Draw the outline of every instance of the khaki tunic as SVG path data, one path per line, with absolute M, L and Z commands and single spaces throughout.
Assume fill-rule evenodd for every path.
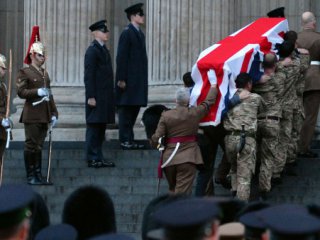
M 299 33 L 298 36 L 297 43 L 299 48 L 304 48 L 310 51 L 310 61 L 320 61 L 320 55 L 318 51 L 319 51 L 320 47 L 320 33 L 314 31 L 309 29 L 306 29 Z M 320 75 L 320 69 L 319 65 L 310 65 L 310 67 L 306 70 L 304 75 L 305 77 L 305 87 L 304 91 L 319 90 L 320 90 L 320 83 L 319 79 Z
M 32 105 L 32 103 L 40 100 L 43 98 L 38 96 L 37 92 L 38 88 L 43 88 L 45 87 L 50 89 L 50 80 L 47 72 L 43 74 L 44 68 L 41 72 L 31 65 L 28 67 L 24 68 L 19 71 L 16 83 L 17 93 L 20 98 L 25 99 L 25 102 L 22 113 L 20 118 L 20 122 L 25 123 L 50 123 L 52 115 L 58 117 L 58 112 L 52 95 L 50 95 L 50 102 L 45 101 L 35 106 Z
M 157 144 L 159 138 L 164 136 L 167 138 L 195 135 L 197 135 L 198 126 L 201 119 L 208 114 L 209 110 L 209 106 L 214 103 L 217 95 L 217 89 L 211 88 L 207 96 L 206 100 L 196 107 L 179 106 L 176 108 L 162 113 L 158 126 L 155 133 L 152 137 L 152 143 Z M 187 142 L 181 144 L 176 154 L 172 160 L 167 166 L 175 165 L 189 162 L 196 164 L 203 164 L 202 158 L 199 147 L 197 142 Z M 172 143 L 167 145 L 163 155 L 163 161 L 165 162 L 171 155 L 175 148 L 176 144 Z

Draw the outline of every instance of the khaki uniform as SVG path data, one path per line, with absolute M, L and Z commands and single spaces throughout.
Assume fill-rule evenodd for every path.
M 17 93 L 20 98 L 25 99 L 23 110 L 19 121 L 25 124 L 25 132 L 26 136 L 25 147 L 25 151 L 36 152 L 41 151 L 48 127 L 48 123 L 50 123 L 52 115 L 58 117 L 58 112 L 52 95 L 50 95 L 50 101 L 45 101 L 35 106 L 32 105 L 32 103 L 40 100 L 43 98 L 38 96 L 37 92 L 38 88 L 42 88 L 45 87 L 50 89 L 50 81 L 47 71 L 44 78 L 44 69 L 41 69 L 41 72 L 34 67 L 35 66 L 30 65 L 29 67 L 24 68 L 20 70 L 18 74 L 16 83 Z
M 300 133 L 304 118 L 303 98 L 304 84 L 305 84 L 304 79 L 302 72 L 308 67 L 309 63 L 309 56 L 307 55 L 302 55 L 298 57 L 297 56 L 297 60 L 300 60 L 300 70 L 301 72 L 295 77 L 297 78 L 295 86 L 296 95 L 296 99 L 293 103 L 292 123 L 291 140 L 289 143 L 288 147 L 287 158 L 286 162 L 290 164 L 291 163 L 295 162 L 297 156 L 298 148 L 298 142 L 300 137 Z
M 256 141 L 255 137 L 257 132 L 258 122 L 257 118 L 258 114 L 263 111 L 263 99 L 257 94 L 251 93 L 249 97 L 233 108 L 228 112 L 226 117 L 224 120 L 224 128 L 226 129 L 227 133 L 225 140 L 226 155 L 231 164 L 231 172 L 232 190 L 237 192 L 237 197 L 242 200 L 249 200 L 250 194 L 250 186 L 253 173 L 254 175 L 256 160 Z M 240 133 L 242 128 L 242 124 L 244 124 L 246 133 L 246 145 L 237 158 L 237 146 L 240 141 Z M 241 89 L 238 89 L 238 93 L 245 90 Z
M 310 65 L 308 69 L 304 72 L 305 82 L 304 94 L 303 99 L 304 105 L 305 119 L 301 129 L 300 140 L 300 152 L 306 152 L 309 150 L 309 146 L 313 136 L 317 120 L 319 110 L 320 102 L 320 80 L 319 82 L 320 74 L 320 69 L 319 65 Z M 320 33 L 316 32 L 312 30 L 308 29 L 309 30 L 304 30 L 298 34 L 298 38 L 297 41 L 298 47 L 308 49 L 310 54 L 310 61 L 320 61 L 320 53 L 319 55 L 320 47 Z
M 295 105 L 293 112 L 292 135 L 293 142 L 294 146 L 294 148 L 297 152 L 299 149 L 299 141 L 301 129 L 304 121 L 305 117 L 303 102 L 303 96 L 305 81 L 303 74 L 300 74 L 299 78 L 296 84 L 297 102 Z
M 4 117 L 5 118 L 6 113 L 7 99 L 7 88 L 4 82 L 2 80 L 0 83 L 0 123 Z M 7 133 L 5 129 L 1 124 L 0 127 L 0 162 L 1 164 L 3 153 L 4 153 L 7 137 Z
M 160 119 L 155 133 L 151 138 L 154 145 L 158 143 L 158 138 L 165 136 L 166 138 L 170 138 L 188 136 L 196 136 L 197 134 L 199 122 L 209 111 L 209 106 L 214 103 L 217 95 L 217 90 L 211 88 L 205 101 L 196 107 L 177 106 L 177 108 L 163 112 Z M 169 185 L 170 192 L 178 193 L 191 193 L 192 185 L 196 171 L 196 164 L 203 164 L 201 153 L 198 145 L 196 141 L 192 142 L 186 142 L 181 144 L 177 152 L 170 163 L 164 169 Z M 176 147 L 176 144 L 172 143 L 166 145 L 163 155 L 163 162 L 166 162 Z
M 258 94 L 262 97 L 265 103 L 265 111 L 258 114 L 258 141 L 258 149 L 261 165 L 260 164 L 259 183 L 259 190 L 267 192 L 271 190 L 271 180 L 273 169 L 274 164 L 277 152 L 277 148 L 279 141 L 280 126 L 281 110 L 282 110 L 281 106 L 280 97 L 283 92 L 286 75 L 280 69 L 275 72 L 267 82 L 262 84 L 258 84 L 254 86 L 253 91 Z
M 292 127 L 293 117 L 293 112 L 294 106 L 298 101 L 295 87 L 298 80 L 301 72 L 307 67 L 308 59 L 308 55 L 302 55 L 300 60 L 297 58 L 293 59 L 292 64 L 288 66 L 284 67 L 279 64 L 279 68 L 283 69 L 286 75 L 285 81 L 285 85 L 281 100 L 282 104 L 282 117 L 280 123 L 280 141 L 278 145 L 278 151 L 273 172 L 273 177 L 277 178 L 280 177 L 280 173 L 282 172 L 287 161 L 288 156 L 292 156 L 296 156 L 296 152 L 294 148 L 292 137 L 292 133 L 293 125 Z M 288 162 L 289 163 L 295 161 L 295 157 Z

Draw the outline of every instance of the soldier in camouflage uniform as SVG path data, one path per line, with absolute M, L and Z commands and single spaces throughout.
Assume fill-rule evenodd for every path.
M 227 132 L 225 139 L 225 145 L 227 157 L 231 164 L 231 174 L 232 190 L 236 197 L 242 200 L 248 201 L 250 196 L 250 187 L 252 176 L 254 173 L 256 161 L 256 140 L 255 138 L 257 130 L 257 116 L 263 109 L 263 100 L 258 94 L 250 93 L 249 97 L 233 108 L 228 112 L 224 122 L 224 126 Z M 242 91 L 246 91 L 250 92 L 252 87 L 252 81 L 250 77 L 247 73 L 240 73 L 235 81 L 238 89 L 237 92 L 239 95 Z M 241 140 L 242 126 L 243 124 L 244 126 L 246 136 L 244 145 L 241 152 L 238 146 Z
M 304 120 L 303 94 L 304 88 L 304 78 L 301 72 L 298 78 L 295 85 L 296 95 L 296 101 L 293 102 L 293 107 L 292 126 L 291 141 L 288 146 L 287 158 L 286 162 L 290 164 L 291 163 L 295 162 L 296 157 L 298 150 L 298 140 L 299 142 L 301 128 Z M 295 46 L 295 49 L 292 55 L 292 59 L 297 59 L 297 61 L 301 61 L 301 55 L 298 49 L 297 50 L 297 45 L 296 40 L 297 42 L 298 34 L 294 31 L 289 31 L 285 33 L 284 39 L 293 42 Z M 290 167 L 285 170 L 288 175 L 296 175 L 294 171 Z M 302 61 L 309 61 L 304 54 Z M 301 52 L 306 51 L 300 49 Z
M 273 172 L 273 178 L 278 179 L 280 178 L 280 175 L 284 168 L 286 163 L 287 156 L 292 153 L 287 154 L 292 147 L 289 147 L 292 142 L 292 132 L 293 110 L 294 103 L 298 101 L 297 98 L 295 86 L 300 74 L 308 65 L 308 59 L 307 55 L 302 55 L 301 59 L 291 57 L 293 53 L 295 47 L 293 42 L 289 41 L 284 41 L 279 48 L 280 62 L 278 65 L 279 69 L 284 69 L 286 76 L 285 87 L 283 92 L 281 101 L 282 103 L 282 118 L 280 122 L 280 141 L 278 147 L 278 152 Z M 292 164 L 295 159 L 287 163 Z M 302 50 L 304 53 L 307 53 Z
M 281 113 L 281 108 L 280 97 L 283 91 L 286 76 L 283 71 L 276 70 L 276 65 L 277 59 L 276 55 L 272 53 L 267 53 L 264 57 L 262 64 L 264 69 L 264 73 L 260 80 L 253 88 L 253 92 L 259 94 L 263 99 L 265 103 L 265 111 L 260 113 L 258 116 L 258 133 L 257 138 L 260 161 L 261 162 L 259 176 L 259 190 L 262 198 L 265 198 L 267 193 L 271 190 L 271 180 L 274 162 L 277 151 L 277 146 L 279 142 L 280 123 Z

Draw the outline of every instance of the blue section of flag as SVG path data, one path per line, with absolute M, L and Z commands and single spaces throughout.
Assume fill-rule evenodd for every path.
M 251 77 L 253 81 L 253 83 L 255 83 L 260 80 L 260 79 L 263 74 L 263 73 L 260 69 L 261 62 L 259 57 L 260 55 L 258 51 L 254 56 L 253 63 L 252 61 L 251 67 L 248 73 Z

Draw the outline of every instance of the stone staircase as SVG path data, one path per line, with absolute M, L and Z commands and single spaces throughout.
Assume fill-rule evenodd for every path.
M 59 223 L 61 220 L 61 214 L 65 200 L 72 191 L 81 186 L 88 184 L 93 184 L 98 185 L 106 189 L 112 197 L 116 209 L 117 221 L 117 227 L 119 232 L 129 234 L 139 240 L 143 212 L 146 206 L 157 194 L 157 165 L 159 157 L 159 151 L 150 149 L 138 151 L 124 151 L 119 148 L 119 144 L 116 140 L 106 141 L 104 148 L 104 154 L 106 158 L 113 160 L 116 164 L 116 168 L 93 169 L 87 167 L 84 157 L 84 142 L 53 142 L 51 179 L 54 185 L 50 186 L 33 186 L 35 190 L 41 193 L 48 205 L 50 211 L 51 223 Z M 297 168 L 299 176 L 294 177 L 286 176 L 282 185 L 278 186 L 271 192 L 270 197 L 271 202 L 317 203 L 320 198 L 320 163 L 319 159 L 299 159 Z M 5 155 L 3 183 L 25 183 L 25 172 L 23 158 L 23 142 L 12 142 L 9 150 L 6 151 Z M 215 194 L 219 196 L 230 196 L 230 192 L 219 186 L 215 186 Z M 167 193 L 167 184 L 165 180 L 161 181 L 160 193 Z M 43 161 L 43 173 L 46 172 L 47 161 Z M 47 150 L 43 150 L 43 159 L 46 159 L 47 154 Z M 221 159 L 221 152 L 216 159 Z

